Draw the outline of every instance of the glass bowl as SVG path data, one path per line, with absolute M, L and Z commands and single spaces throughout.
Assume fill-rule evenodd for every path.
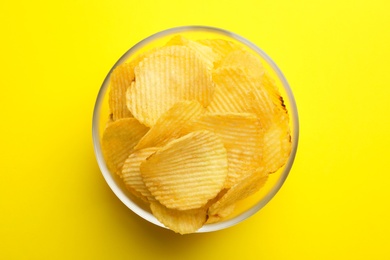
M 152 35 L 141 41 L 127 51 L 114 65 L 106 77 L 99 91 L 94 109 L 92 130 L 94 149 L 98 164 L 103 175 L 108 185 L 119 199 L 130 209 L 135 213 L 144 219 L 158 226 L 165 227 L 152 214 L 146 205 L 137 199 L 128 191 L 119 176 L 110 172 L 107 167 L 101 149 L 101 137 L 109 116 L 108 99 L 108 92 L 111 72 L 118 65 L 130 59 L 136 55 L 147 50 L 158 46 L 162 46 L 172 37 L 177 34 L 183 35 L 185 37 L 193 40 L 216 38 L 228 40 L 245 47 L 259 57 L 270 74 L 274 79 L 285 102 L 289 115 L 291 132 L 292 150 L 288 160 L 286 164 L 276 172 L 270 175 L 264 187 L 257 193 L 237 203 L 235 211 L 230 217 L 220 222 L 211 224 L 206 224 L 196 232 L 208 232 L 215 231 L 227 228 L 237 224 L 248 218 L 257 212 L 262 208 L 272 199 L 282 186 L 291 170 L 297 149 L 299 132 L 298 114 L 294 97 L 289 85 L 279 68 L 265 52 L 251 42 L 236 34 L 222 29 L 203 26 L 185 26 L 165 30 Z

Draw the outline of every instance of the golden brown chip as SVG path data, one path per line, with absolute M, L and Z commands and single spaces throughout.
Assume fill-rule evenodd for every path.
M 155 147 L 150 147 L 144 149 L 138 150 L 131 153 L 124 163 L 122 167 L 121 175 L 120 175 L 129 191 L 131 191 L 134 195 L 143 200 L 147 202 L 150 201 L 154 201 L 154 199 L 150 192 L 146 187 L 142 179 L 140 171 L 140 164 L 159 149 Z
M 230 112 L 243 113 L 248 112 L 256 114 L 260 120 L 264 129 L 268 129 L 272 125 L 276 115 L 282 111 L 286 112 L 283 101 L 275 86 L 273 85 L 268 76 L 264 73 L 260 79 L 256 79 L 250 72 L 242 67 L 220 67 L 214 71 L 213 76 L 216 86 L 215 92 L 212 101 L 207 108 L 207 111 L 213 113 L 225 113 Z M 268 87 L 264 87 L 266 83 Z
M 289 124 L 289 117 L 282 98 L 270 79 L 266 82 L 268 77 L 265 73 L 265 77 L 262 82 L 262 86 L 255 89 L 253 101 L 252 110 L 262 120 L 262 124 L 265 128 L 264 141 L 263 161 L 266 168 L 270 173 L 275 172 L 286 163 L 291 152 L 292 147 Z M 264 84 L 271 84 L 267 86 Z
M 267 71 L 264 71 L 259 80 L 259 84 L 255 84 L 257 89 L 254 92 L 254 97 L 252 101 L 257 102 L 261 101 L 261 103 L 266 105 L 265 111 L 259 113 L 259 118 L 265 113 L 269 114 L 268 121 L 275 121 L 279 120 L 280 113 L 284 116 L 288 115 L 287 114 L 287 110 L 285 106 L 283 98 L 280 93 L 278 89 L 275 81 Z M 263 110 L 255 105 L 251 110 L 256 113 L 256 110 Z M 263 100 L 265 99 L 269 101 L 266 104 Z M 267 127 L 267 124 L 264 126 Z
M 210 224 L 222 221 L 224 219 L 233 213 L 235 208 L 235 203 L 224 208 L 222 208 L 217 212 L 216 212 L 212 215 L 208 214 L 206 224 Z M 217 196 L 208 202 L 205 207 L 207 209 L 212 205 L 214 204 L 224 196 L 228 190 L 229 189 L 222 189 Z
M 182 234 L 187 234 L 195 232 L 203 226 L 206 221 L 207 214 L 207 210 L 204 208 L 185 210 L 184 211 L 173 209 L 169 209 L 156 201 L 150 204 L 150 207 L 153 214 L 162 224 L 177 233 Z
M 147 133 L 140 141 L 134 149 L 141 149 L 147 147 L 155 147 L 162 146 L 174 139 L 180 136 L 182 128 L 186 125 L 188 121 L 192 120 L 198 117 L 205 112 L 205 109 L 201 106 L 199 102 L 194 100 L 192 101 L 183 101 L 176 103 L 160 117 Z
M 260 81 L 264 74 L 265 70 L 259 58 L 254 54 L 244 49 L 242 49 L 233 51 L 227 55 L 224 59 L 222 59 L 219 66 L 222 67 L 238 67 L 242 69 L 247 72 L 249 76 L 253 78 L 256 81 Z
M 214 113 L 219 113 L 238 112 L 236 113 L 246 112 L 250 111 L 253 101 L 252 102 L 253 97 L 252 90 L 255 86 L 255 81 L 251 78 L 249 78 L 247 73 L 242 69 L 238 67 L 222 67 L 215 70 L 213 74 L 213 79 L 215 83 L 215 90 L 212 102 L 211 102 L 207 108 L 207 111 Z
M 264 150 L 263 161 L 266 168 L 270 173 L 276 172 L 280 168 L 286 163 L 290 155 L 292 148 L 291 137 L 288 122 L 288 118 L 286 114 L 280 113 L 279 119 L 275 120 L 274 124 L 265 132 L 264 137 Z
M 263 88 L 268 92 L 269 96 L 275 105 L 286 112 L 287 112 L 285 107 L 283 99 L 276 85 L 276 83 L 275 81 L 267 71 L 265 71 L 262 76 L 261 79 L 261 85 L 260 83 L 259 87 Z
M 214 66 L 214 62 L 220 59 L 219 55 L 216 53 L 209 47 L 195 41 L 191 40 L 188 39 L 181 35 L 177 35 L 170 39 L 170 41 L 165 45 L 169 46 L 174 45 L 186 46 L 190 48 L 196 52 L 204 61 L 207 65 L 207 67 L 211 70 Z
M 205 107 L 210 103 L 214 90 L 214 85 L 212 81 L 211 73 L 202 59 L 191 49 L 185 46 L 167 46 L 162 48 L 158 51 L 159 55 L 151 54 L 143 59 L 135 68 L 135 83 L 127 92 L 127 106 L 132 113 L 139 121 L 147 126 L 153 126 L 160 116 L 170 108 L 177 102 L 185 100 L 197 100 L 201 105 Z
M 246 198 L 261 189 L 265 183 L 268 177 L 267 171 L 262 167 L 261 167 L 256 170 L 251 172 L 251 174 L 246 176 L 240 180 L 225 193 L 222 198 L 209 207 L 208 214 L 213 215 L 218 214 L 219 211 L 223 210 L 231 205 L 235 204 L 238 201 Z
M 227 40 L 221 39 L 203 39 L 196 41 L 206 46 L 210 47 L 213 51 L 213 52 L 217 54 L 220 60 L 221 60 L 226 57 L 229 53 L 233 52 L 233 51 L 242 49 L 242 47 L 237 44 Z
M 215 133 L 221 140 L 226 148 L 228 161 L 228 176 L 224 187 L 229 188 L 251 170 L 255 169 L 260 166 L 261 163 L 263 138 L 264 133 L 259 120 L 255 114 L 247 113 L 226 113 L 222 114 L 206 114 L 184 127 L 183 132 L 190 132 L 202 130 L 207 130 Z
M 208 201 L 216 196 L 222 188 L 225 182 L 228 170 L 226 150 L 222 142 L 215 134 L 208 131 L 196 131 L 175 140 L 167 144 L 141 164 L 141 175 L 146 186 L 154 197 L 162 204 L 169 208 L 184 210 L 199 208 L 205 205 Z
M 272 100 L 268 91 L 264 88 L 258 87 L 256 87 L 252 89 L 252 102 L 250 107 L 250 111 L 254 113 L 261 119 L 263 127 L 266 129 L 270 128 L 273 123 L 275 119 L 275 115 L 279 112 L 280 108 L 276 106 Z
M 124 162 L 131 153 L 134 147 L 148 130 L 148 128 L 141 124 L 134 118 L 123 118 L 113 122 L 109 124 L 106 128 L 103 133 L 102 140 L 102 150 L 108 169 L 113 173 L 120 174 L 121 168 Z
M 208 217 L 206 223 L 206 224 L 210 224 L 219 222 L 223 220 L 234 212 L 235 206 L 235 204 L 231 204 L 223 208 L 220 208 L 216 213 L 215 211 L 213 215 L 208 215 Z
M 131 113 L 127 107 L 126 102 L 126 94 L 127 88 L 129 88 L 131 83 L 134 79 L 134 66 L 129 63 L 122 63 L 113 70 L 111 74 L 110 80 L 109 103 L 109 107 L 112 114 L 112 118 L 114 121 L 121 118 L 132 117 Z
M 144 50 L 133 57 L 128 61 L 126 62 L 129 63 L 129 66 L 132 66 L 134 72 L 134 69 L 143 59 L 147 57 L 154 56 L 165 55 L 164 52 L 163 50 L 162 52 L 162 47 L 155 47 L 153 48 Z M 134 76 L 135 78 L 135 75 Z
M 218 113 L 235 112 L 239 113 L 250 112 L 256 114 L 261 121 L 264 128 L 267 129 L 272 124 L 275 113 L 281 109 L 277 107 L 272 100 L 267 90 L 261 86 L 261 81 L 257 80 L 249 74 L 249 72 L 243 68 L 239 67 L 219 67 L 213 74 L 213 78 L 216 84 L 216 88 L 213 100 L 207 108 L 207 111 L 214 113 Z

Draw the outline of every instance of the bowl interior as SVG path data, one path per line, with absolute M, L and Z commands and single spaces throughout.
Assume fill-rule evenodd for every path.
M 155 34 L 143 40 L 128 50 L 114 65 L 106 77 L 98 94 L 94 110 L 93 121 L 93 140 L 95 153 L 99 166 L 104 177 L 111 189 L 122 202 L 135 213 L 146 220 L 159 226 L 164 227 L 151 213 L 147 206 L 142 202 L 133 196 L 126 188 L 119 176 L 110 172 L 107 167 L 104 160 L 101 149 L 101 137 L 109 116 L 108 99 L 110 76 L 112 70 L 121 63 L 125 62 L 140 53 L 152 48 L 164 45 L 174 35 L 179 34 L 189 39 L 195 40 L 200 39 L 213 39 L 213 38 L 229 40 L 246 48 L 260 58 L 264 66 L 274 79 L 284 100 L 289 114 L 292 143 L 292 152 L 286 164 L 276 172 L 271 174 L 265 185 L 260 191 L 246 199 L 239 202 L 233 214 L 222 222 L 204 225 L 198 232 L 208 232 L 223 229 L 239 223 L 254 214 L 267 204 L 274 196 L 282 186 L 290 171 L 294 160 L 297 149 L 299 130 L 297 109 L 292 92 L 287 81 L 277 66 L 267 54 L 255 45 L 242 37 L 230 32 L 216 28 L 197 26 L 188 26 L 169 29 Z

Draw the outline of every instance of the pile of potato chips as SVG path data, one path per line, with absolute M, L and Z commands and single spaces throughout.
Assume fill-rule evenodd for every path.
M 270 174 L 276 171 L 286 163 L 291 151 L 291 141 L 288 115 L 282 98 L 273 80 L 266 71 L 258 57 L 245 48 L 227 40 L 218 39 L 191 40 L 177 34 L 163 46 L 145 52 L 115 68 L 110 77 L 109 105 L 111 114 L 102 137 L 102 148 L 108 169 L 121 177 L 129 191 L 135 196 L 148 204 L 153 215 L 164 225 L 177 233 L 184 234 L 195 232 L 205 224 L 218 222 L 232 214 L 236 203 L 260 190 Z

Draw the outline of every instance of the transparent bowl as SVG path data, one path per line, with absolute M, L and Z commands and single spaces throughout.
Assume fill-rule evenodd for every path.
M 298 114 L 294 97 L 289 85 L 279 68 L 265 52 L 251 42 L 236 34 L 222 29 L 202 26 L 185 26 L 173 28 L 159 32 L 148 37 L 129 49 L 114 65 L 106 77 L 99 91 L 94 110 L 92 131 L 95 154 L 101 171 L 108 185 L 120 200 L 130 209 L 135 213 L 144 219 L 158 226 L 165 227 L 152 214 L 146 205 L 134 197 L 126 188 L 119 176 L 109 171 L 106 165 L 101 148 L 101 137 L 109 116 L 108 99 L 108 93 L 111 71 L 117 66 L 138 54 L 154 47 L 161 46 L 165 44 L 170 38 L 177 34 L 180 34 L 189 39 L 205 39 L 216 38 L 228 40 L 245 47 L 251 51 L 259 57 L 270 74 L 275 80 L 281 94 L 284 99 L 290 118 L 290 122 L 292 145 L 292 150 L 289 158 L 286 164 L 276 172 L 270 175 L 268 180 L 265 185 L 260 191 L 246 199 L 238 202 L 234 213 L 228 218 L 220 222 L 211 224 L 206 224 L 196 232 L 208 232 L 215 231 L 227 228 L 237 224 L 248 218 L 257 212 L 262 208 L 272 199 L 282 186 L 291 170 L 297 149 L 299 132 Z

